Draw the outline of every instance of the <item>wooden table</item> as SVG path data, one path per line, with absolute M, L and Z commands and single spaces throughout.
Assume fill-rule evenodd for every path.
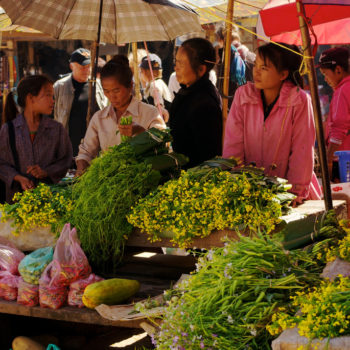
M 150 243 L 147 239 L 147 235 L 139 232 L 134 232 L 127 242 L 130 252 L 126 254 L 116 276 L 107 276 L 135 279 L 139 280 L 141 284 L 141 289 L 134 299 L 136 301 L 152 296 L 158 295 L 171 286 L 173 282 L 177 281 L 184 272 L 186 274 L 195 269 L 195 265 L 196 259 L 192 256 L 174 256 L 170 255 L 156 254 L 149 258 L 136 257 L 135 247 L 144 248 L 145 251 L 160 247 L 174 247 L 168 238 L 155 243 Z M 85 308 L 81 309 L 73 307 L 65 307 L 55 310 L 38 307 L 29 307 L 17 304 L 16 302 L 11 302 L 0 300 L 0 313 L 11 314 L 65 321 L 99 325 L 132 328 L 139 328 L 140 324 L 143 320 L 119 321 L 111 321 L 101 317 L 95 310 L 90 310 Z M 305 217 L 315 219 L 324 213 L 324 201 L 308 201 L 293 210 L 291 214 L 282 218 L 288 222 L 293 222 Z M 231 230 L 214 231 L 209 237 L 194 240 L 193 247 L 210 249 L 208 248 L 223 246 L 222 240 L 226 235 L 232 239 L 237 238 L 237 234 Z M 333 202 L 334 207 L 339 217 L 346 217 L 347 210 L 345 202 L 338 200 Z

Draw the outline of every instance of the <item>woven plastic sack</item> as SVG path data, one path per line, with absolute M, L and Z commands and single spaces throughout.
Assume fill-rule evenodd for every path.
M 56 286 L 52 285 L 51 270 L 53 262 L 51 262 L 45 269 L 39 281 L 39 302 L 40 306 L 46 308 L 57 309 L 63 306 L 67 299 L 68 290 L 67 290 L 66 286 Z
M 63 228 L 55 248 L 52 264 L 51 277 L 52 281 L 51 284 L 58 286 L 68 286 L 75 281 L 81 279 L 88 277 L 91 272 L 91 268 L 85 255 L 80 245 L 80 244 L 75 227 L 71 231 L 70 224 L 66 224 Z
M 15 248 L 10 247 L 5 245 L 0 245 L 0 270 L 7 271 L 8 271 L 13 274 L 18 274 L 18 266 L 20 262 L 25 256 L 22 252 Z
M 20 277 L 19 280 L 18 284 L 18 288 L 17 303 L 28 306 L 32 307 L 38 305 L 39 303 L 39 286 L 35 284 L 31 284 L 24 281 L 22 277 Z
M 76 306 L 83 309 L 84 305 L 82 301 L 82 298 L 85 288 L 89 285 L 93 283 L 98 282 L 103 280 L 104 279 L 94 274 L 89 274 L 91 275 L 87 278 L 76 281 L 70 285 L 70 288 L 68 294 L 68 305 L 72 306 Z
M 25 282 L 38 285 L 42 273 L 48 264 L 52 261 L 53 257 L 53 247 L 46 247 L 38 249 L 24 257 L 20 263 L 18 267 L 19 272 Z
M 0 271 L 0 297 L 4 299 L 9 301 L 13 301 L 17 299 L 18 290 L 19 276 L 14 275 L 7 271 Z

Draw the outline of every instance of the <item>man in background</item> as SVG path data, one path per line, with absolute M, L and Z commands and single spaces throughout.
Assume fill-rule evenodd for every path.
M 88 80 L 91 74 L 91 62 L 90 51 L 83 48 L 79 48 L 73 52 L 70 58 L 69 65 L 72 73 L 55 82 L 54 87 L 55 106 L 54 111 L 54 119 L 61 122 L 68 131 L 73 148 L 73 156 L 77 155 L 81 141 L 84 137 L 87 128 L 86 121 L 88 106 L 88 95 L 89 87 Z M 99 79 L 96 80 L 96 103 L 94 112 L 107 106 L 107 100 L 103 92 Z

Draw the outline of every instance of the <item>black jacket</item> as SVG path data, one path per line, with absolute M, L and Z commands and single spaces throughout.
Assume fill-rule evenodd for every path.
M 182 153 L 189 157 L 190 161 L 186 167 L 189 168 L 197 165 L 222 153 L 222 139 L 223 127 L 221 101 L 217 89 L 208 78 L 203 77 L 188 88 L 183 86 L 175 96 L 170 111 L 170 115 L 169 124 L 173 138 L 173 148 L 175 152 Z

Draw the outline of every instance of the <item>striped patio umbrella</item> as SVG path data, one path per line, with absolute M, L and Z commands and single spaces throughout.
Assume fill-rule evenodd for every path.
M 102 13 L 100 18 L 100 8 L 101 0 L 0 0 L 0 4 L 6 12 L 12 23 L 36 29 L 57 39 L 75 39 L 97 41 L 114 44 L 121 44 L 130 42 L 171 40 L 181 35 L 191 33 L 200 33 L 201 29 L 198 15 L 188 7 L 182 5 L 180 1 L 152 0 L 145 1 L 141 0 L 103 0 Z M 99 21 L 101 25 L 100 40 L 98 36 Z

